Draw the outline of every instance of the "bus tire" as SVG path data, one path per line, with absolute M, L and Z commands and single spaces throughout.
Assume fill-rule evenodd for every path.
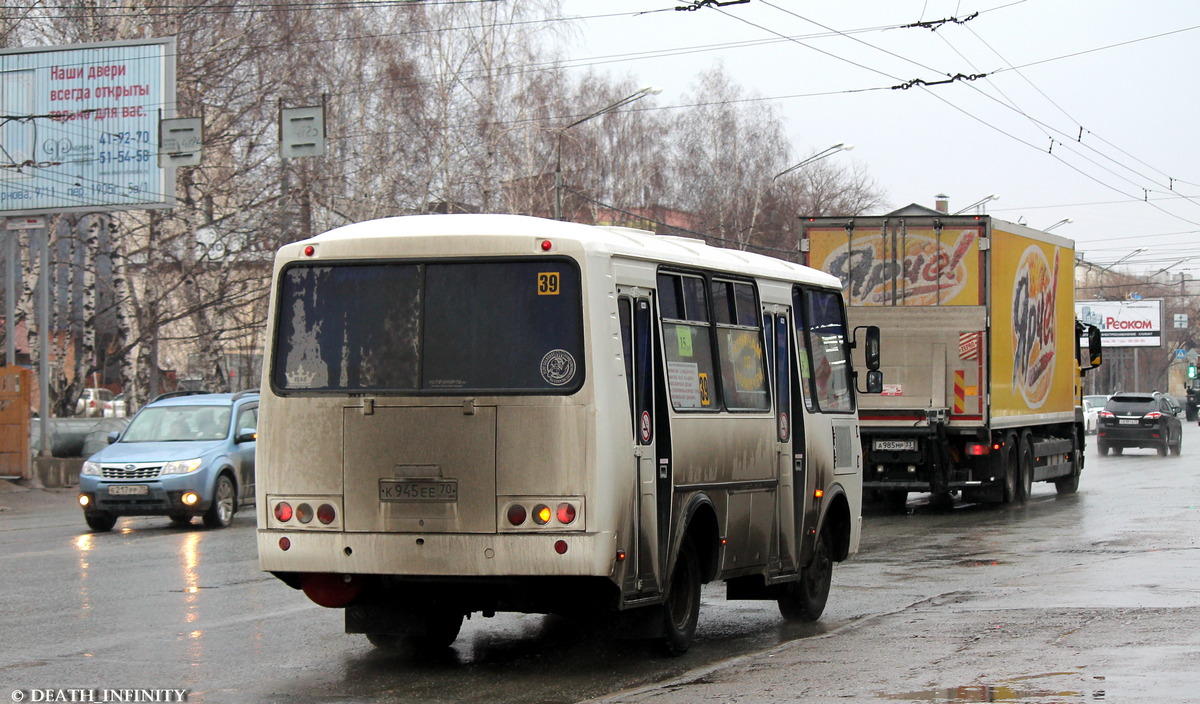
M 664 646 L 667 653 L 672 656 L 681 655 L 690 648 L 696 632 L 701 598 L 701 581 L 699 560 L 691 541 L 685 539 L 681 547 L 662 607 L 662 615 L 664 630 Z
M 366 633 L 367 639 L 374 647 L 387 652 L 416 651 L 426 652 L 448 648 L 457 638 L 463 621 L 463 614 L 443 609 L 434 609 L 421 616 L 423 633 L 392 634 L 388 633 Z
M 811 622 L 819 619 L 826 605 L 831 586 L 833 564 L 829 529 L 825 528 L 819 533 L 811 563 L 803 569 L 799 580 L 787 584 L 783 595 L 777 600 L 781 614 L 787 621 L 798 622 Z

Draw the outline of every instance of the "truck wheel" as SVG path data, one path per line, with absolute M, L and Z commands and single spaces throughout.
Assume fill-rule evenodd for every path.
M 85 513 L 85 520 L 87 524 L 93 531 L 100 532 L 109 532 L 114 526 L 119 516 L 106 512 L 96 512 L 92 513 Z
M 827 527 L 819 534 L 811 564 L 804 569 L 799 580 L 787 584 L 784 594 L 778 600 L 780 612 L 786 620 L 794 622 L 811 622 L 819 619 L 826 605 L 830 590 L 833 566 L 830 544 L 831 540 Z
M 701 596 L 701 581 L 699 560 L 690 540 L 685 540 L 681 547 L 668 588 L 665 601 L 661 608 L 661 612 L 664 625 L 664 645 L 667 653 L 673 656 L 680 655 L 687 651 L 692 643 L 697 626 Z
M 908 492 L 903 490 L 887 490 L 880 493 L 881 500 L 884 507 L 888 512 L 897 513 L 904 512 L 906 508 Z
M 1005 439 L 1005 446 L 1003 458 L 1004 471 L 1003 498 L 1003 503 L 1007 505 L 1016 502 L 1019 496 L 1018 487 L 1019 467 L 1017 443 L 1016 435 L 1010 433 Z
M 1056 490 L 1059 495 L 1063 495 L 1076 493 L 1083 466 L 1083 452 L 1078 431 L 1073 432 L 1073 439 L 1076 444 L 1071 454 L 1071 463 L 1072 471 L 1070 475 L 1056 479 L 1055 484 Z
M 1019 475 L 1020 479 L 1018 487 L 1018 502 L 1023 504 L 1031 497 L 1034 468 L 1034 456 L 1032 448 L 1032 436 L 1027 432 L 1021 433 L 1018 455 Z

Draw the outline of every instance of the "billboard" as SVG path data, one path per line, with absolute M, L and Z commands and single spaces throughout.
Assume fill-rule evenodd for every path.
M 1075 302 L 1076 316 L 1082 323 L 1094 325 L 1100 329 L 1104 347 L 1161 347 L 1163 343 L 1162 336 L 1162 300 L 1124 300 L 1114 301 L 1092 300 Z
M 0 50 L 0 144 L 0 215 L 19 215 L 46 212 L 117 210 L 171 207 L 174 201 L 174 171 L 158 167 L 159 118 L 175 116 L 175 38 Z

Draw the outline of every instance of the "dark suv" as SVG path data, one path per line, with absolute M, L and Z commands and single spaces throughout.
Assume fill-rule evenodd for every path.
M 1169 452 L 1179 456 L 1181 449 L 1182 424 L 1178 416 L 1182 409 L 1171 397 L 1163 394 L 1119 393 L 1111 397 L 1099 415 L 1097 448 L 1100 455 L 1107 455 L 1110 447 L 1116 455 L 1128 447 L 1155 448 L 1162 457 Z
M 255 496 L 254 463 L 257 434 L 258 392 L 245 391 L 233 394 L 199 394 L 191 392 L 166 393 L 140 410 L 121 434 L 110 433 L 108 446 L 85 461 L 81 471 L 79 500 L 87 524 L 95 531 L 109 531 L 121 515 L 166 515 L 177 525 L 186 526 L 198 515 L 207 527 L 228 527 L 239 505 L 252 505 Z

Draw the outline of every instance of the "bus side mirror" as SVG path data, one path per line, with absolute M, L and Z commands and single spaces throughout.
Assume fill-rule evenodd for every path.
M 879 326 L 862 326 L 855 328 L 854 333 L 855 337 L 854 346 L 857 347 L 858 343 L 857 339 L 859 330 L 865 330 L 864 355 L 867 369 L 874 371 L 879 369 L 880 363 L 880 333 Z M 870 384 L 868 374 L 868 385 Z
M 866 375 L 866 394 L 880 394 L 883 390 L 883 372 L 876 370 L 869 370 Z

